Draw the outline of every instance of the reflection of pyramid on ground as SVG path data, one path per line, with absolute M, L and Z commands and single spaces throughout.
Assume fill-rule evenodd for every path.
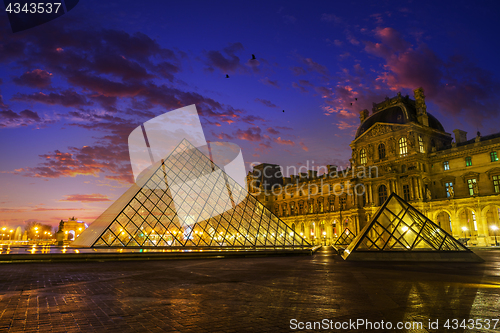
M 341 235 L 339 237 L 334 244 L 334 247 L 343 248 L 347 247 L 352 241 L 355 237 L 355 234 L 351 232 L 348 228 L 345 228 Z
M 409 261 L 482 261 L 480 258 L 450 235 L 393 192 L 386 201 L 379 209 L 372 219 L 355 238 L 342 255 L 345 260 L 375 260 L 390 261 L 394 260 Z
M 187 140 L 183 140 L 166 160 L 150 168 L 149 173 L 145 175 L 111 206 L 86 230 L 73 242 L 72 246 L 115 247 L 282 247 L 311 246 L 297 234 L 216 165 L 203 153 L 190 144 Z

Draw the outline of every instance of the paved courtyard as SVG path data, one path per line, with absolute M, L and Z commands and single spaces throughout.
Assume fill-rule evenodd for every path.
M 423 328 L 392 330 L 414 332 L 443 332 L 446 319 L 500 319 L 500 251 L 482 250 L 476 252 L 487 261 L 479 264 L 442 263 L 408 264 L 393 263 L 389 264 L 345 262 L 326 247 L 312 256 L 190 260 L 14 264 L 0 264 L 0 332 L 94 332 L 274 332 L 307 331 L 307 322 L 327 320 L 331 325 L 361 319 L 373 322 L 423 322 Z M 494 330 L 492 320 L 490 329 L 480 329 L 474 324 L 472 328 L 450 327 L 450 332 L 476 331 L 481 332 L 500 331 L 500 323 Z M 352 326 L 341 329 L 326 329 L 323 331 L 370 331 L 369 327 L 355 330 Z M 439 329 L 429 329 L 428 321 L 439 319 Z M 291 319 L 302 323 L 304 329 L 291 329 Z

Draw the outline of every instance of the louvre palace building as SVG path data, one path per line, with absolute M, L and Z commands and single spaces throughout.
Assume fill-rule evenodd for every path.
M 461 239 L 470 246 L 494 246 L 499 241 L 496 237 L 500 224 L 500 133 L 484 136 L 479 133 L 471 139 L 467 138 L 467 132 L 455 128 L 453 137 L 434 116 L 427 112 L 423 88 L 414 90 L 414 99 L 400 94 L 374 105 L 371 113 L 367 110 L 360 111 L 360 124 L 351 143 L 352 155 L 349 169 L 341 169 L 331 165 L 314 170 L 305 170 L 283 178 L 281 166 L 266 163 L 255 166 L 247 176 L 247 187 L 252 194 L 291 228 L 295 232 L 314 244 L 332 244 L 346 229 L 355 234 L 359 233 L 392 192 L 397 194 L 457 239 Z

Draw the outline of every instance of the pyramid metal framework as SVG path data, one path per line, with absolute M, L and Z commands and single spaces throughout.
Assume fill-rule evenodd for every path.
M 347 247 L 352 241 L 355 237 L 356 235 L 347 228 L 345 228 L 341 235 L 339 237 L 334 244 L 334 247 Z
M 372 219 L 355 238 L 347 248 L 342 255 L 344 259 L 361 260 L 393 260 L 390 258 L 403 258 L 409 260 L 435 260 L 482 261 L 476 255 L 441 228 L 396 194 L 392 193 L 386 201 L 379 209 Z M 397 252 L 411 253 L 411 255 L 397 256 Z M 473 257 L 480 260 L 468 260 Z
M 237 248 L 246 247 L 281 248 L 310 247 L 311 245 L 296 233 L 222 170 L 209 158 L 184 139 L 169 156 L 166 160 L 150 168 L 149 174 L 143 177 L 140 184 L 135 184 L 89 227 L 74 242 L 72 246 L 150 248 L 210 248 L 214 247 Z M 175 203 L 172 195 L 185 198 L 181 205 Z M 204 182 L 200 186 L 200 178 Z

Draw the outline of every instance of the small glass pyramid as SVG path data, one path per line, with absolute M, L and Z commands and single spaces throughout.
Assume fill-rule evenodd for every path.
M 377 212 L 372 219 L 363 229 L 347 248 L 342 256 L 346 260 L 350 255 L 361 252 L 396 252 L 400 251 L 413 253 L 418 252 L 456 252 L 473 253 L 449 234 L 393 192 L 390 196 Z
M 334 247 L 347 247 L 352 241 L 355 237 L 355 234 L 350 231 L 349 228 L 345 228 L 341 235 L 339 237 L 334 244 Z
M 135 184 L 104 213 L 77 239 L 73 245 L 97 247 L 196 248 L 229 247 L 302 247 L 311 245 L 296 233 L 215 164 L 204 154 L 184 139 L 170 155 L 145 176 L 141 186 Z M 95 230 L 91 230 L 95 223 Z

